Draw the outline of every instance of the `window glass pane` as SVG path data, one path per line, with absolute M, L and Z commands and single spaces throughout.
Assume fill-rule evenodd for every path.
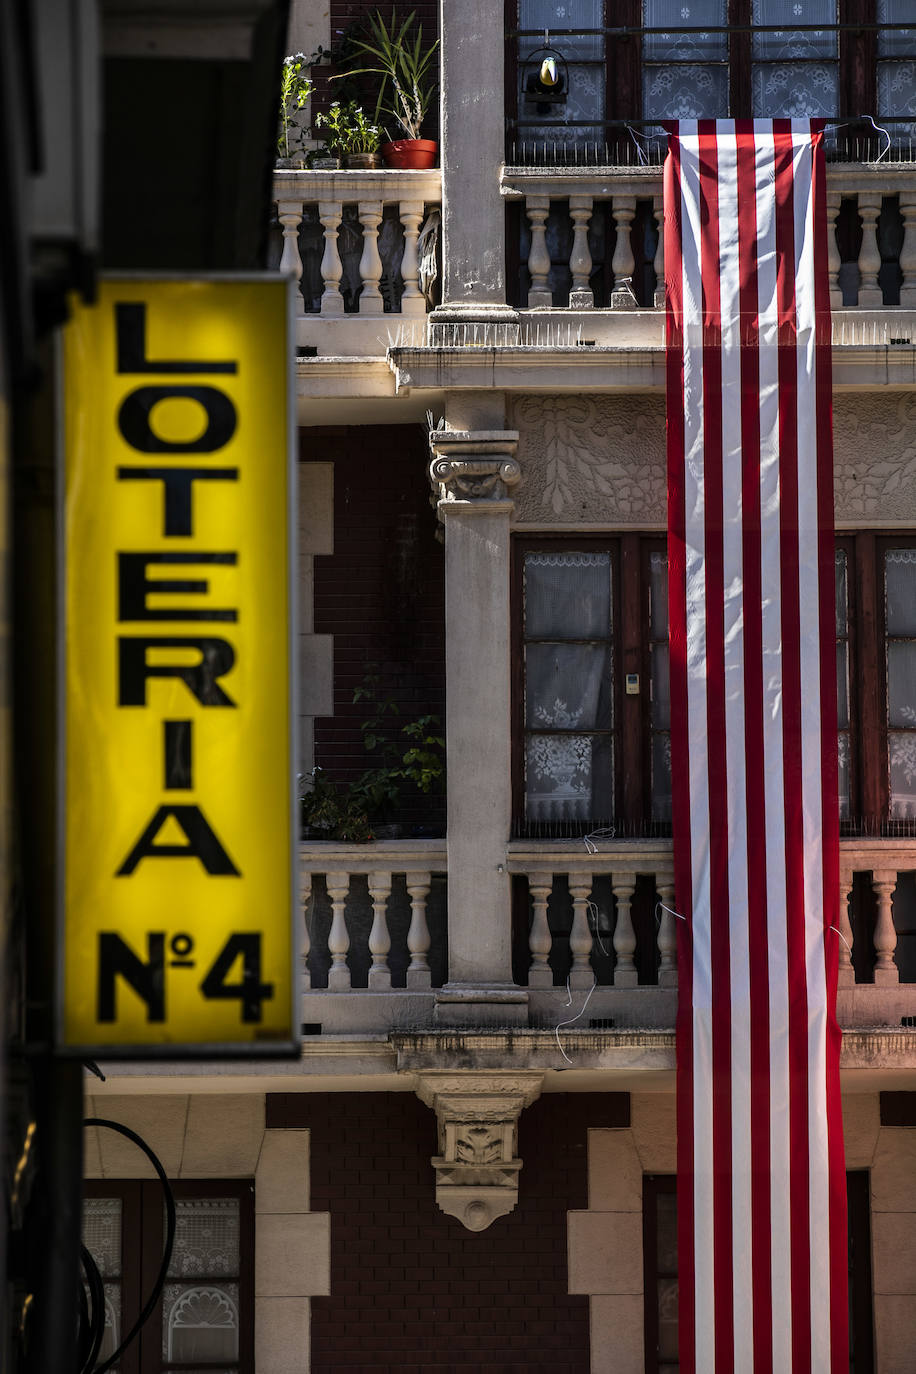
M 838 36 L 836 30 L 799 31 L 797 26 L 815 24 L 835 25 L 837 20 L 836 0 L 754 0 L 753 15 L 752 55 L 754 59 L 784 62 L 801 59 L 834 58 L 838 57 Z M 779 26 L 782 32 L 761 32 L 756 29 L 758 25 Z
M 650 634 L 653 639 L 667 638 L 668 630 L 668 577 L 667 554 L 658 551 L 650 553 Z
M 643 60 L 657 62 L 698 62 L 716 60 L 726 61 L 728 56 L 727 33 L 682 33 L 677 30 L 707 24 L 713 27 L 727 25 L 727 0 L 658 0 L 644 0 L 644 23 L 647 28 L 669 28 L 670 32 L 644 35 Z
M 842 730 L 848 728 L 849 720 L 848 695 L 847 646 L 846 641 L 841 641 L 836 644 L 837 668 L 837 688 L 838 728 Z
M 916 28 L 878 32 L 878 58 L 900 56 L 916 56 Z M 912 0 L 878 0 L 876 17 L 879 24 L 901 24 L 913 21 L 916 17 L 916 10 Z
M 239 1274 L 239 1199 L 208 1199 L 176 1200 L 176 1226 L 175 1243 L 169 1270 L 169 1277 L 192 1276 L 210 1277 L 233 1276 Z
M 728 74 L 727 67 L 672 64 L 664 67 L 645 67 L 643 73 L 643 118 L 647 120 L 726 117 L 728 110 Z
M 83 1205 L 83 1242 L 93 1258 L 103 1278 L 118 1277 L 121 1272 L 121 1243 L 122 1203 L 120 1198 L 86 1198 Z
M 890 790 L 890 815 L 896 819 L 908 819 L 916 817 L 916 731 L 904 733 L 893 733 L 889 734 Z
M 888 724 L 892 727 L 907 727 L 916 730 L 916 643 L 904 641 L 890 641 L 887 646 Z
M 572 143 L 596 139 L 598 125 L 604 121 L 605 95 L 604 36 L 581 34 L 552 36 L 557 29 L 601 29 L 604 23 L 603 0 L 520 0 L 520 29 L 537 29 L 540 36 L 529 35 L 519 39 L 519 67 L 525 87 L 530 74 L 528 62 L 544 44 L 544 29 L 549 31 L 549 43 L 565 60 L 568 85 L 566 102 L 541 105 L 523 88 L 519 102 L 519 116 L 522 121 L 543 119 L 545 124 L 525 125 L 519 130 L 520 141 Z M 593 127 L 568 127 L 569 122 L 593 121 Z
M 238 1284 L 202 1285 L 166 1284 L 163 1293 L 163 1357 L 170 1361 L 198 1361 L 235 1360 L 239 1354 Z
M 671 738 L 669 732 L 654 732 L 652 738 L 651 779 L 651 792 L 652 820 L 663 822 L 670 821 L 672 817 L 672 780 L 671 757 Z
M 665 641 L 652 644 L 650 656 L 651 672 L 651 690 L 650 721 L 653 729 L 668 729 L 670 725 L 670 690 L 668 645 Z
M 613 723 L 611 680 L 611 649 L 605 645 L 528 644 L 526 652 L 526 723 L 529 728 L 573 730 L 610 729 Z
M 831 117 L 838 110 L 838 74 L 836 65 L 798 64 L 787 63 L 776 65 L 756 65 L 752 72 L 752 107 L 756 117 Z
M 538 735 L 529 737 L 526 746 L 526 782 L 527 814 L 529 819 L 547 821 L 601 819 L 610 819 L 613 814 L 611 782 L 612 777 L 613 747 L 608 737 Z
M 846 569 L 846 554 L 844 550 L 837 550 L 835 556 L 835 596 L 836 618 L 836 633 L 839 638 L 847 635 L 848 619 Z
M 611 567 L 609 554 L 568 551 L 525 554 L 525 633 L 528 638 L 571 639 L 608 638 L 612 627 Z
M 885 561 L 886 583 L 886 630 L 889 635 L 916 636 L 916 549 L 892 549 L 887 552 Z
M 848 819 L 850 812 L 850 742 L 848 734 L 842 733 L 838 736 L 838 788 L 839 814 L 841 819 Z

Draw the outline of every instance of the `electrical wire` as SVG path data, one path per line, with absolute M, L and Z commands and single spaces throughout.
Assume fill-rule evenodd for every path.
M 176 1212 L 174 1198 L 169 1182 L 162 1165 L 155 1153 L 137 1133 L 119 1123 L 106 1119 L 93 1117 L 84 1119 L 84 1127 L 94 1126 L 110 1129 L 124 1136 L 137 1146 L 148 1158 L 156 1173 L 162 1186 L 166 1212 L 166 1234 L 163 1256 L 154 1286 L 141 1312 L 121 1344 L 102 1365 L 87 1362 L 81 1369 L 80 1374 L 104 1374 L 115 1365 L 155 1309 L 164 1286 L 170 1263 L 174 1244 L 176 1224 Z M 97 1359 L 97 1346 L 92 1360 Z
M 80 1370 L 93 1370 L 104 1338 L 105 1316 L 104 1284 L 97 1264 L 86 1246 L 81 1244 L 80 1255 L 91 1300 L 91 1313 L 84 1286 L 80 1284 L 81 1313 Z

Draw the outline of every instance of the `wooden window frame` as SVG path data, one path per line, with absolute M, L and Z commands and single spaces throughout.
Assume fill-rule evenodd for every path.
M 851 1275 L 853 1279 L 850 1307 L 850 1358 L 854 1360 L 855 1374 L 875 1374 L 870 1227 L 870 1205 L 869 1174 L 867 1170 L 848 1170 L 847 1175 L 848 1237 Z M 646 1374 L 658 1374 L 658 1317 L 656 1296 L 658 1268 L 657 1255 L 657 1197 L 676 1193 L 676 1174 L 645 1174 L 643 1178 L 643 1220 L 644 1346 Z M 857 1345 L 853 1350 L 853 1340 L 858 1336 Z
M 101 1179 L 84 1181 L 85 1198 L 120 1198 L 122 1205 L 121 1238 L 122 1299 L 121 1340 L 154 1287 L 160 1265 L 164 1240 L 163 1191 L 158 1179 Z M 250 1179 L 200 1180 L 169 1181 L 175 1200 L 237 1197 L 239 1204 L 239 1341 L 238 1374 L 254 1374 L 254 1249 L 255 1233 L 254 1182 Z M 161 1296 L 154 1310 L 118 1362 L 119 1374 L 168 1374 L 169 1370 L 208 1369 L 207 1363 L 168 1363 L 162 1356 L 163 1303 Z M 210 1368 L 223 1367 L 224 1362 L 211 1362 Z
M 512 783 L 514 827 L 523 827 L 525 820 L 525 708 L 523 569 L 525 553 L 548 551 L 608 552 L 611 556 L 612 580 L 614 680 L 613 687 L 614 727 L 614 822 L 624 832 L 649 833 L 652 826 L 649 698 L 650 674 L 648 625 L 649 553 L 666 547 L 664 533 L 617 531 L 606 534 L 520 534 L 514 537 L 511 576 Z M 623 689 L 627 674 L 639 675 L 640 693 L 629 697 Z
M 838 48 L 838 117 L 848 119 L 870 114 L 877 117 L 877 30 L 865 26 L 877 24 L 877 0 L 837 0 Z M 605 122 L 624 120 L 639 123 L 642 119 L 642 37 L 638 31 L 642 24 L 642 0 L 604 0 L 604 27 L 637 31 L 606 35 Z M 729 36 L 729 112 L 734 118 L 751 116 L 751 34 L 752 0 L 728 0 L 727 22 L 736 29 Z M 511 37 L 506 40 L 505 87 L 507 134 L 519 119 L 517 40 Z M 520 27 L 520 0 L 505 0 L 505 33 L 514 35 Z M 859 126 L 859 133 L 864 129 L 874 130 L 866 123 Z M 558 36 L 557 45 L 562 52 L 562 37 Z

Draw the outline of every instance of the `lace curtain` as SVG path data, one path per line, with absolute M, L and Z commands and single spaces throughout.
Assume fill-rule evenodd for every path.
M 551 39 L 551 44 L 562 54 L 568 65 L 568 83 L 567 102 L 552 107 L 551 116 L 543 123 L 519 129 L 520 142 L 543 144 L 557 143 L 571 146 L 603 138 L 602 126 L 605 116 L 605 91 L 604 40 L 602 35 L 573 34 Z M 604 24 L 604 0 L 520 0 L 520 29 L 537 29 L 542 37 L 526 36 L 519 40 L 519 70 L 523 72 L 527 57 L 543 44 L 543 32 L 564 29 L 601 29 Z M 519 106 L 519 119 L 528 120 L 537 118 L 536 106 L 521 92 Z M 593 127 L 569 127 L 569 121 L 593 121 Z
M 752 108 L 755 115 L 765 117 L 832 117 L 838 112 L 838 40 L 836 30 L 797 31 L 794 26 L 821 23 L 833 25 L 837 22 L 836 0 L 754 0 L 753 21 L 755 25 L 780 25 L 785 32 L 755 32 L 752 36 Z
M 162 1348 L 163 1358 L 170 1361 L 236 1361 L 239 1347 L 239 1283 L 224 1281 L 238 1276 L 240 1259 L 240 1221 L 238 1200 L 233 1198 L 180 1200 L 176 1204 L 176 1236 L 167 1283 L 163 1291 L 163 1317 Z
M 526 744 L 526 795 L 529 820 L 581 820 L 610 815 L 613 750 L 609 736 L 592 732 L 609 731 L 613 725 L 612 591 L 610 554 L 574 551 L 529 553 L 524 560 L 525 604 L 525 719 L 528 733 Z
M 643 17 L 647 28 L 671 27 L 665 32 L 645 35 L 643 53 L 643 117 L 647 120 L 700 117 L 722 117 L 728 114 L 728 39 L 725 33 L 706 32 L 686 33 L 681 31 L 684 27 L 701 25 L 720 26 L 727 24 L 727 0 L 693 0 L 676 6 L 669 0 L 644 0 Z
M 914 123 L 892 124 L 887 129 L 894 143 L 916 140 L 916 27 L 909 29 L 878 32 L 877 91 L 879 124 L 883 119 L 913 115 Z M 916 19 L 916 8 L 911 0 L 877 0 L 877 18 L 879 23 L 904 23 Z

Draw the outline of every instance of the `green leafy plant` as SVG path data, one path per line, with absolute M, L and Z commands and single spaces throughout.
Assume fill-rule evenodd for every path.
M 361 800 L 351 788 L 342 787 L 327 778 L 323 769 L 315 766 L 305 780 L 300 795 L 300 817 L 302 825 L 316 831 L 325 839 L 365 844 L 373 838 L 366 811 L 361 805 Z
M 294 115 L 305 107 L 313 92 L 314 86 L 307 73 L 310 62 L 302 52 L 285 57 L 281 71 L 280 116 L 277 145 L 278 155 L 289 159 L 292 155 L 292 150 L 301 146 L 305 131 L 295 122 Z
M 315 126 L 327 130 L 323 140 L 328 153 L 333 156 L 343 156 L 349 153 L 376 153 L 381 141 L 382 131 L 366 117 L 362 108 L 353 101 L 344 104 L 335 100 L 327 112 L 320 112 L 316 117 Z
M 377 753 L 380 761 L 375 767 L 366 771 L 353 786 L 365 800 L 367 812 L 374 816 L 382 816 L 397 803 L 403 784 L 409 785 L 426 794 L 437 791 L 445 776 L 445 743 L 439 718 L 431 714 L 423 715 L 393 730 L 393 718 L 399 716 L 399 708 L 392 698 L 379 696 L 380 678 L 372 668 L 354 691 L 353 703 L 365 702 L 372 709 L 360 726 L 366 753 Z
M 395 120 L 408 139 L 420 139 L 423 122 L 437 88 L 438 74 L 436 59 L 438 40 L 426 45 L 414 10 L 400 23 L 394 10 L 389 26 L 377 10 L 368 19 L 367 37 L 353 36 L 351 40 L 352 63 L 341 77 L 353 77 L 368 73 L 381 77 L 375 116 L 377 122 L 383 111 Z

